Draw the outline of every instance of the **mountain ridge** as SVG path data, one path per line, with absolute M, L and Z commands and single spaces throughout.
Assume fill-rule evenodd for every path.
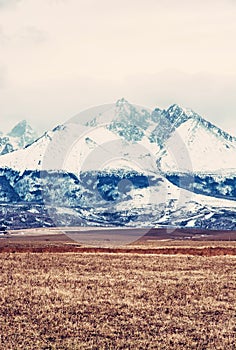
M 87 133 L 87 140 L 91 139 L 90 146 L 94 141 L 91 136 L 97 128 L 100 133 L 104 133 L 104 139 L 106 143 L 111 142 L 118 138 L 125 144 L 133 144 L 145 148 L 152 156 L 156 158 L 157 168 L 166 171 L 191 171 L 195 172 L 204 171 L 220 171 L 233 168 L 236 168 L 236 139 L 216 126 L 206 120 L 191 110 L 182 108 L 176 104 L 171 105 L 167 110 L 155 109 L 154 111 L 148 110 L 140 106 L 133 106 L 123 98 L 112 104 L 95 107 L 79 114 L 72 118 L 64 124 L 59 125 L 52 130 L 45 133 L 39 138 L 31 144 L 28 143 L 24 151 L 18 151 L 12 156 L 6 155 L 0 158 L 0 166 L 4 168 L 4 160 L 7 167 L 13 166 L 14 160 L 20 157 L 28 158 L 23 154 L 33 152 L 37 148 L 46 148 L 56 142 L 49 142 L 58 137 L 58 150 L 62 147 L 60 139 L 70 138 L 75 140 L 75 134 L 79 139 L 83 133 Z M 84 144 L 80 146 L 85 149 L 88 145 L 84 137 Z M 37 162 L 33 161 L 31 170 L 34 170 Z M 41 149 L 40 164 L 43 165 L 42 153 Z M 28 161 L 27 169 L 31 169 Z M 42 144 L 42 147 L 37 147 L 38 144 Z M 33 158 L 31 153 L 29 158 Z M 103 143 L 100 139 L 100 145 Z M 16 161 L 15 164 L 20 162 Z
M 9 219 L 7 224 L 11 226 L 12 209 L 6 204 L 16 200 L 16 210 L 22 218 L 22 224 L 18 221 L 18 225 L 27 225 L 28 216 L 32 225 L 54 225 L 75 224 L 100 226 L 105 225 L 147 226 L 170 225 L 193 227 L 236 229 L 236 187 L 235 164 L 236 146 L 235 139 L 190 110 L 183 109 L 177 105 L 172 105 L 166 110 L 156 109 L 152 111 L 129 103 L 124 98 L 117 103 L 96 107 L 81 113 L 44 134 L 31 144 L 22 149 L 0 156 L 0 175 L 2 182 L 0 189 L 0 201 L 4 203 Z M 46 207 L 39 210 L 34 222 L 30 208 L 23 215 L 20 211 L 23 203 Z

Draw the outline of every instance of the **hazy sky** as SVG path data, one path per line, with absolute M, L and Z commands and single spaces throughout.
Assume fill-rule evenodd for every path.
M 0 130 L 5 131 L 22 118 L 29 120 L 34 126 L 46 129 L 63 122 L 84 109 L 94 105 L 114 102 L 123 96 L 132 103 L 152 107 L 158 106 L 164 108 L 174 103 L 191 108 L 212 122 L 235 135 L 236 97 L 236 0 L 101 0 L 0 0 L 0 115 L 1 121 Z

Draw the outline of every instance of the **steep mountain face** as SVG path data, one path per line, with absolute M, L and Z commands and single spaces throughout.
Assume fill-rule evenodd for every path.
M 152 117 L 152 113 L 150 109 L 139 106 L 133 105 L 123 98 L 113 104 L 109 104 L 92 108 L 87 111 L 81 113 L 76 116 L 69 121 L 73 123 L 91 127 L 102 126 L 107 129 L 123 138 L 125 140 L 129 142 L 135 142 L 140 141 L 146 136 L 146 131 L 150 126 L 154 126 L 154 121 Z
M 175 105 L 166 110 L 156 109 L 152 111 L 142 107 L 132 105 L 122 98 L 114 104 L 99 106 L 86 111 L 74 117 L 64 124 L 48 132 L 27 147 L 0 157 L 0 200 L 3 204 L 8 225 L 13 225 L 11 219 L 14 210 L 23 218 L 18 220 L 18 227 L 23 227 L 30 220 L 31 225 L 80 225 L 109 225 L 151 227 L 158 225 L 173 225 L 212 228 L 236 229 L 236 178 L 235 174 L 236 164 L 236 139 L 205 120 L 194 112 Z M 10 132 L 8 137 L 28 142 L 33 133 L 23 125 L 19 125 Z M 27 204 L 23 216 L 22 203 Z M 31 204 L 34 211 L 28 206 Z
M 0 133 L 0 155 L 3 155 L 19 149 L 22 149 L 36 140 L 38 136 L 35 130 L 24 120 L 20 122 L 7 134 Z
M 219 172 L 236 168 L 236 138 L 235 138 L 213 125 L 191 110 L 186 110 L 176 105 L 172 105 L 169 109 L 165 110 L 159 115 L 156 129 L 151 133 L 151 141 L 158 143 L 161 149 L 156 160 L 163 171 L 190 172 Z

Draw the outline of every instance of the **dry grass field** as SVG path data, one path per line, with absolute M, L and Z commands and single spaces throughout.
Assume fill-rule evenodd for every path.
M 17 253 L 6 253 L 0 253 L 0 349 L 8 350 L 29 349 L 176 349 L 235 349 L 236 339 L 236 256 L 216 256 L 170 255 L 122 253 Z

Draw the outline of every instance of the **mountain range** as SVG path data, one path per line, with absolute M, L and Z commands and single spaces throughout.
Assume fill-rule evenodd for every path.
M 95 107 L 79 114 L 38 138 L 30 128 L 16 126 L 7 136 L 17 150 L 10 152 L 2 151 L 0 158 L 0 194 L 2 217 L 2 224 L 15 228 L 26 227 L 76 225 L 151 227 L 162 226 L 185 226 L 212 229 L 236 229 L 235 213 L 236 209 L 236 138 L 210 123 L 193 111 L 174 104 L 164 111 L 158 108 L 153 110 L 130 104 L 124 98 L 112 104 Z M 20 141 L 13 143 L 12 137 Z

